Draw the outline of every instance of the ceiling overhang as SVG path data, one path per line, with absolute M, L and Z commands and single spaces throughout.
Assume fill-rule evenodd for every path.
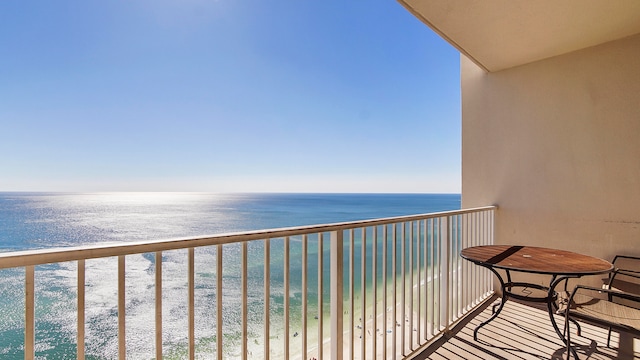
M 486 71 L 493 72 L 563 54 L 630 36 L 640 33 L 640 0 L 441 0 L 397 0 L 408 10 Z

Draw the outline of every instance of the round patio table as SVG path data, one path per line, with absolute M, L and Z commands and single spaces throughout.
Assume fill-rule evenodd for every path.
M 497 310 L 495 308 L 491 317 L 477 326 L 474 331 L 474 340 L 477 341 L 478 330 L 499 316 L 508 298 L 531 302 L 546 303 L 551 322 L 558 335 L 566 345 L 566 339 L 555 321 L 554 314 L 558 308 L 557 301 L 558 295 L 555 289 L 561 282 L 565 281 L 565 292 L 567 285 L 567 280 L 571 278 L 607 273 L 613 270 L 613 265 L 608 261 L 594 257 L 563 250 L 528 246 L 504 245 L 490 245 L 486 246 L 477 246 L 466 248 L 461 251 L 461 257 L 478 265 L 486 268 L 495 274 L 501 285 L 502 298 Z M 513 282 L 511 278 L 511 271 L 527 273 L 551 275 L 549 286 L 523 282 Z M 534 296 L 530 293 L 524 292 L 516 293 L 514 289 L 535 289 L 541 291 L 544 295 Z M 499 273 L 497 269 L 504 270 L 507 280 Z

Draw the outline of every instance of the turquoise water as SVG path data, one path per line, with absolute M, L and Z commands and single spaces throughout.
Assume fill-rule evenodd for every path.
M 460 209 L 460 195 L 420 194 L 224 194 L 157 193 L 48 194 L 43 193 L 0 193 L 0 252 L 99 243 L 189 237 L 229 232 L 348 221 Z M 76 350 L 75 289 L 76 275 L 75 262 L 36 267 L 36 350 L 39 358 L 54 359 L 74 358 Z M 117 265 L 115 259 L 87 260 L 86 280 L 86 346 L 88 359 L 113 359 L 117 353 Z M 148 359 L 153 357 L 153 351 L 154 291 L 153 254 L 127 256 L 127 359 Z M 186 251 L 163 252 L 163 352 L 173 358 L 183 358 L 186 344 Z M 23 357 L 22 342 L 24 327 L 24 271 L 20 269 L 1 270 L 0 359 L 19 359 Z M 215 346 L 215 258 L 215 248 L 196 249 L 196 332 L 198 353 L 206 359 Z M 228 245 L 224 251 L 224 297 L 223 301 L 225 344 L 229 345 L 225 352 L 230 358 L 235 357 L 231 349 L 240 342 L 237 326 L 240 318 L 239 245 Z M 263 242 L 249 244 L 249 310 L 254 318 L 249 318 L 250 348 L 262 349 L 263 265 Z M 277 329 L 284 307 L 283 276 L 283 239 L 271 241 L 271 305 L 272 326 Z M 301 301 L 301 242 L 299 238 L 291 238 L 291 309 L 298 309 Z M 309 313 L 317 313 L 317 239 L 309 238 Z M 292 334 L 301 322 L 302 313 L 291 311 Z M 274 344 L 278 342 L 279 331 L 272 330 Z M 324 278 L 328 289 L 328 262 Z M 356 262 L 361 261 L 357 250 Z

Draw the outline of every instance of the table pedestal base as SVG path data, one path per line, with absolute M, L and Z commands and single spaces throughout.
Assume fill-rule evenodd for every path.
M 527 302 L 542 303 L 546 303 L 550 320 L 557 334 L 566 346 L 567 341 L 564 333 L 560 329 L 555 319 L 554 315 L 558 308 L 556 302 L 558 298 L 558 293 L 554 290 L 561 282 L 565 281 L 565 292 L 567 285 L 567 280 L 573 277 L 565 276 L 559 277 L 552 275 L 549 287 L 523 282 L 512 282 L 510 272 L 505 269 L 507 281 L 492 267 L 484 266 L 495 274 L 500 283 L 502 294 L 500 304 L 494 305 L 491 316 L 486 320 L 477 326 L 474 330 L 474 340 L 477 341 L 478 331 L 497 317 L 503 309 L 507 299 L 511 298 Z M 524 295 L 513 291 L 517 288 L 521 289 L 528 288 L 546 292 L 546 296 L 534 296 Z M 577 327 L 579 332 L 581 327 L 572 319 L 571 320 Z M 577 360 L 577 354 L 573 348 L 570 349 Z

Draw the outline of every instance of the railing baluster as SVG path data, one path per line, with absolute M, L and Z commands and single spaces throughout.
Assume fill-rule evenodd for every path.
M 382 299 L 383 301 L 382 305 L 383 317 L 382 331 L 383 341 L 383 359 L 387 359 L 387 337 L 386 332 L 388 324 L 387 313 L 387 252 L 387 230 L 386 226 L 382 226 L 382 233 L 383 244 L 382 253 L 383 251 L 382 258 L 383 285 Z
M 466 284 L 466 268 L 465 266 L 468 261 L 464 261 L 461 259 L 459 259 L 459 271 L 460 275 L 459 277 L 460 285 L 459 290 L 460 300 L 460 304 L 458 317 L 460 318 L 466 311 L 468 307 L 468 302 L 466 297 L 467 291 Z M 460 243 L 459 244 L 458 253 L 453 256 L 459 257 L 460 252 L 466 247 L 465 224 L 465 217 L 461 215 L 459 218 L 459 228 L 458 228 L 460 239 L 459 238 Z
M 481 296 L 484 292 L 486 285 L 486 280 L 485 282 L 486 277 L 484 272 L 481 268 L 480 271 L 476 271 L 476 275 L 478 283 L 478 295 Z M 482 227 L 482 214 L 477 214 L 476 219 L 476 227 L 477 231 L 476 236 L 476 241 L 478 245 L 485 245 L 484 240 L 481 235 Z
M 488 245 L 493 245 L 494 243 L 495 237 L 495 213 L 494 211 L 490 211 L 487 215 L 489 218 L 489 225 L 490 229 L 489 230 L 488 241 Z M 489 274 L 489 270 L 485 269 L 488 274 L 488 275 L 491 279 L 491 274 Z
M 25 267 L 25 333 L 24 356 L 25 360 L 33 360 L 35 356 L 35 288 L 34 279 L 35 267 L 30 265 Z
M 448 305 L 449 307 L 447 323 L 447 331 L 450 325 L 455 319 L 456 306 L 455 291 L 457 285 L 457 257 L 454 256 L 457 246 L 456 247 L 455 216 L 450 216 L 448 219 L 448 241 L 447 258 L 449 262 L 449 266 L 448 270 L 449 278 Z
M 482 243 L 486 245 L 487 243 L 488 245 L 486 234 L 486 214 L 481 214 L 481 220 L 482 218 L 481 227 L 481 235 Z M 489 284 L 492 280 L 488 271 L 485 271 L 485 290 L 482 292 L 486 293 L 486 289 L 488 288 Z
M 421 293 L 420 289 L 421 285 L 421 247 L 421 234 L 422 236 L 420 221 L 416 221 L 416 263 L 417 277 L 416 284 L 417 312 L 417 316 L 416 318 L 417 322 L 416 327 L 417 331 L 416 334 L 418 343 L 420 342 L 421 334 L 421 321 L 420 323 L 421 315 L 421 309 L 422 305 L 421 298 Z
M 428 304 L 428 292 L 427 292 L 429 280 L 428 273 L 429 262 L 428 261 L 428 244 L 429 234 L 428 221 L 426 218 L 423 222 L 424 233 L 423 242 L 424 283 L 423 290 L 424 294 L 424 298 L 423 302 L 424 306 L 423 331 L 423 340 L 428 340 L 428 320 L 429 316 L 427 302 Z
M 343 291 L 344 261 L 343 230 L 332 231 L 330 235 L 330 259 L 331 265 L 330 269 L 331 317 L 331 360 L 342 360 L 344 351 L 343 346 L 343 338 L 344 334 L 343 325 Z
M 468 261 L 463 261 L 464 266 L 466 266 L 466 270 L 465 277 L 467 284 L 467 304 L 468 302 L 467 310 L 471 310 L 475 305 L 474 283 L 473 276 L 473 270 Z M 465 230 L 466 242 L 464 247 L 468 247 L 473 246 L 473 219 L 472 214 L 467 214 L 465 224 Z
M 450 322 L 454 321 L 458 315 L 458 307 L 459 301 L 458 290 L 460 286 L 459 281 L 459 277 L 460 273 L 458 265 L 459 265 L 459 256 L 456 256 L 458 249 L 458 233 L 457 228 L 458 220 L 457 216 L 452 216 L 450 225 L 451 231 L 450 241 L 451 245 L 451 251 L 450 255 L 452 279 L 450 295 L 451 293 L 451 302 L 452 304 L 450 312 Z
M 478 298 L 482 296 L 482 294 L 484 287 L 484 276 L 482 270 L 476 268 L 474 272 L 474 276 L 473 278 L 475 286 L 475 292 L 474 297 Z M 475 246 L 479 245 L 483 245 L 479 235 L 480 227 L 480 218 L 479 214 L 473 214 L 474 216 L 473 229 L 474 227 L 474 241 L 473 245 Z
M 77 260 L 77 360 L 84 360 L 85 356 L 85 259 Z
M 125 294 L 126 290 L 125 285 L 125 256 L 121 254 L 118 258 L 118 344 L 119 342 L 118 351 L 118 355 L 120 360 L 126 360 L 126 342 L 125 319 L 125 309 L 126 305 L 125 300 Z
M 472 280 L 474 284 L 474 296 L 477 300 L 480 296 L 482 286 L 480 274 L 481 273 L 477 267 L 473 271 L 473 275 Z M 481 245 L 478 238 L 477 234 L 478 226 L 478 219 L 477 214 L 473 214 L 473 221 L 472 225 L 473 229 L 473 241 L 472 246 Z
M 461 216 L 456 215 L 455 218 L 456 230 L 455 228 L 456 236 L 456 250 L 452 255 L 456 260 L 456 287 L 453 289 L 456 293 L 456 310 L 455 317 L 456 321 L 461 316 L 462 312 L 463 301 L 462 292 L 463 287 L 462 284 L 463 279 L 462 276 L 462 260 L 463 260 L 460 256 L 460 254 L 462 247 L 461 221 L 462 221 Z
M 195 277 L 194 252 L 194 248 L 189 248 L 188 251 L 188 356 L 190 360 L 194 360 L 195 356 L 195 295 L 195 283 L 194 285 Z
M 489 214 L 485 213 L 483 213 L 484 219 L 485 219 L 484 226 L 484 230 L 485 244 L 489 245 L 490 244 L 489 237 L 489 230 L 490 232 L 489 225 Z M 487 289 L 491 286 L 491 283 L 493 283 L 493 276 L 492 278 L 490 273 L 488 269 L 484 269 L 487 274 Z M 486 290 L 485 289 L 485 294 L 486 294 L 488 290 Z
M 393 285 L 393 292 L 392 296 L 393 306 L 393 313 L 392 336 L 393 340 L 392 345 L 392 352 L 394 359 L 397 355 L 397 329 L 396 323 L 398 322 L 397 315 L 397 278 L 398 274 L 397 269 L 397 233 L 396 224 L 391 224 L 392 230 L 392 271 L 393 275 L 392 279 Z
M 247 344 L 248 338 L 248 326 L 247 328 L 248 316 L 247 301 L 248 297 L 247 278 L 247 249 L 248 243 L 246 242 L 242 242 L 241 259 L 242 272 L 241 277 L 242 299 L 242 327 L 241 350 L 241 356 L 243 360 L 247 360 L 248 352 Z
M 469 279 L 470 275 L 469 272 L 468 261 L 463 261 L 462 264 L 462 279 L 463 283 L 462 284 L 464 300 L 464 307 L 463 311 L 465 312 L 471 309 L 472 305 L 471 302 L 470 291 L 470 284 Z M 468 216 L 464 215 L 462 217 L 462 241 L 461 250 L 469 246 L 468 220 Z
M 442 217 L 438 217 L 436 222 L 435 229 L 437 232 L 435 240 L 437 245 L 434 251 L 434 309 L 434 334 L 438 333 L 440 332 L 441 316 L 441 301 L 442 297 L 441 293 L 442 273 L 442 263 L 441 259 L 442 247 Z
M 472 283 L 473 295 L 474 301 L 474 305 L 479 303 L 479 284 L 478 269 L 471 266 L 472 275 L 470 279 Z M 471 242 L 470 246 L 479 245 L 477 241 L 476 230 L 476 223 L 477 223 L 475 213 L 470 215 L 472 221 L 470 225 L 471 231 L 473 234 L 471 237 Z
M 469 310 L 476 305 L 476 295 L 474 290 L 476 285 L 473 280 L 474 273 L 472 264 L 467 261 L 465 261 L 467 268 L 468 298 L 469 307 L 468 310 Z M 467 214 L 467 225 L 466 223 L 467 231 L 467 238 L 468 238 L 466 247 L 474 246 L 472 226 L 473 226 L 473 214 Z
M 472 300 L 470 289 L 471 289 L 469 268 L 470 262 L 468 261 L 462 261 L 462 265 L 464 270 L 462 280 L 463 278 L 464 296 L 464 304 L 462 316 L 472 309 L 473 305 Z M 469 218 L 466 213 L 462 217 L 462 225 L 463 243 L 461 246 L 461 250 L 470 246 L 470 237 L 468 224 L 469 222 Z
M 270 358 L 270 239 L 264 239 L 264 307 L 263 311 L 264 331 L 264 359 L 267 360 Z
M 155 254 L 155 346 L 156 360 L 161 360 L 163 356 L 162 339 L 162 252 L 158 250 Z
M 427 313 L 430 314 L 428 324 L 428 332 L 431 337 L 435 336 L 434 332 L 435 306 L 434 302 L 435 298 L 435 291 L 434 293 L 436 277 L 435 270 L 435 262 L 434 251 L 436 244 L 435 229 L 435 225 L 436 219 L 430 219 L 430 230 L 431 234 L 430 239 L 429 269 L 428 267 L 430 281 L 429 284 L 429 295 L 427 303 L 428 308 Z
M 318 359 L 323 359 L 323 293 L 323 234 L 318 232 L 318 316 Z
M 289 272 L 290 262 L 290 241 L 289 237 L 284 237 L 284 259 L 283 270 L 284 294 L 283 298 L 284 304 L 284 334 L 283 338 L 284 342 L 284 358 L 287 359 L 289 358 L 289 350 L 290 316 L 289 312 L 290 302 L 289 296 L 290 290 L 290 276 Z
M 414 308 L 413 310 L 414 302 L 414 280 L 415 282 L 414 273 L 414 223 L 412 220 L 409 224 L 409 279 L 410 277 L 409 299 L 409 350 L 414 351 L 414 338 L 413 334 L 414 324 L 413 322 L 414 318 Z
M 494 226 L 495 222 L 495 212 L 491 211 L 486 213 L 489 219 L 489 223 L 488 244 L 493 245 L 494 243 L 495 230 Z M 488 269 L 485 269 L 487 273 L 489 278 L 491 278 L 491 274 L 490 274 Z M 492 291 L 493 287 L 491 286 L 487 291 L 487 292 Z
M 402 281 L 402 285 L 401 302 L 402 306 L 401 313 L 402 322 L 401 333 L 401 343 L 402 349 L 401 354 L 404 356 L 406 353 L 406 288 L 406 223 L 401 221 L 401 253 Z
M 372 311 L 372 352 L 374 359 L 377 355 L 377 318 L 378 314 L 377 307 L 377 264 L 377 227 L 373 225 L 372 230 L 372 300 L 373 304 Z
M 483 287 L 482 280 L 480 276 L 480 271 L 476 267 L 473 271 L 474 296 L 474 297 L 478 298 L 480 296 L 481 290 Z M 473 214 L 473 227 L 474 229 L 473 246 L 480 245 L 482 244 L 479 241 L 478 235 L 479 225 L 478 218 L 477 214 Z
M 355 284 L 355 249 L 354 228 L 349 229 L 349 319 L 349 323 L 350 327 L 349 332 L 349 359 L 354 359 L 355 349 L 354 350 L 355 336 L 355 317 L 354 312 L 355 308 L 354 304 Z
M 223 292 L 223 244 L 216 245 L 216 253 L 217 257 L 216 262 L 216 329 L 216 355 L 218 360 L 223 360 L 223 308 L 222 304 Z
M 442 263 L 441 270 L 443 274 L 441 285 L 441 293 L 442 297 L 441 302 L 441 330 L 447 330 L 449 325 L 450 297 L 449 295 L 450 281 L 450 268 L 449 264 L 450 254 L 450 245 L 449 220 L 447 217 L 443 217 L 441 227 L 441 244 L 443 242 L 441 258 Z
M 483 223 L 483 214 L 478 214 L 477 225 L 478 233 L 478 241 L 480 245 L 484 245 L 485 244 L 485 240 L 483 234 L 484 230 Z M 486 289 L 486 277 L 484 272 L 480 272 L 480 286 L 482 293 L 484 293 L 484 289 Z
M 487 244 L 486 237 L 486 219 L 485 214 L 480 214 L 481 216 L 481 221 L 480 223 L 481 227 L 480 231 L 481 236 L 481 240 L 483 244 Z M 484 284 L 484 289 L 487 289 L 488 285 L 489 280 L 490 281 L 489 277 L 485 274 L 484 279 L 485 279 Z
M 366 320 L 367 322 L 366 313 L 366 252 L 367 254 L 366 247 L 367 238 L 366 235 L 366 228 L 361 228 L 361 291 L 360 291 L 362 299 L 361 300 L 361 316 L 360 320 L 361 330 L 361 358 L 362 360 L 366 359 Z
M 308 309 L 307 300 L 308 292 L 307 294 L 308 280 L 308 238 L 305 233 L 302 237 L 302 327 L 301 331 L 302 337 L 302 360 L 307 359 L 307 343 Z

